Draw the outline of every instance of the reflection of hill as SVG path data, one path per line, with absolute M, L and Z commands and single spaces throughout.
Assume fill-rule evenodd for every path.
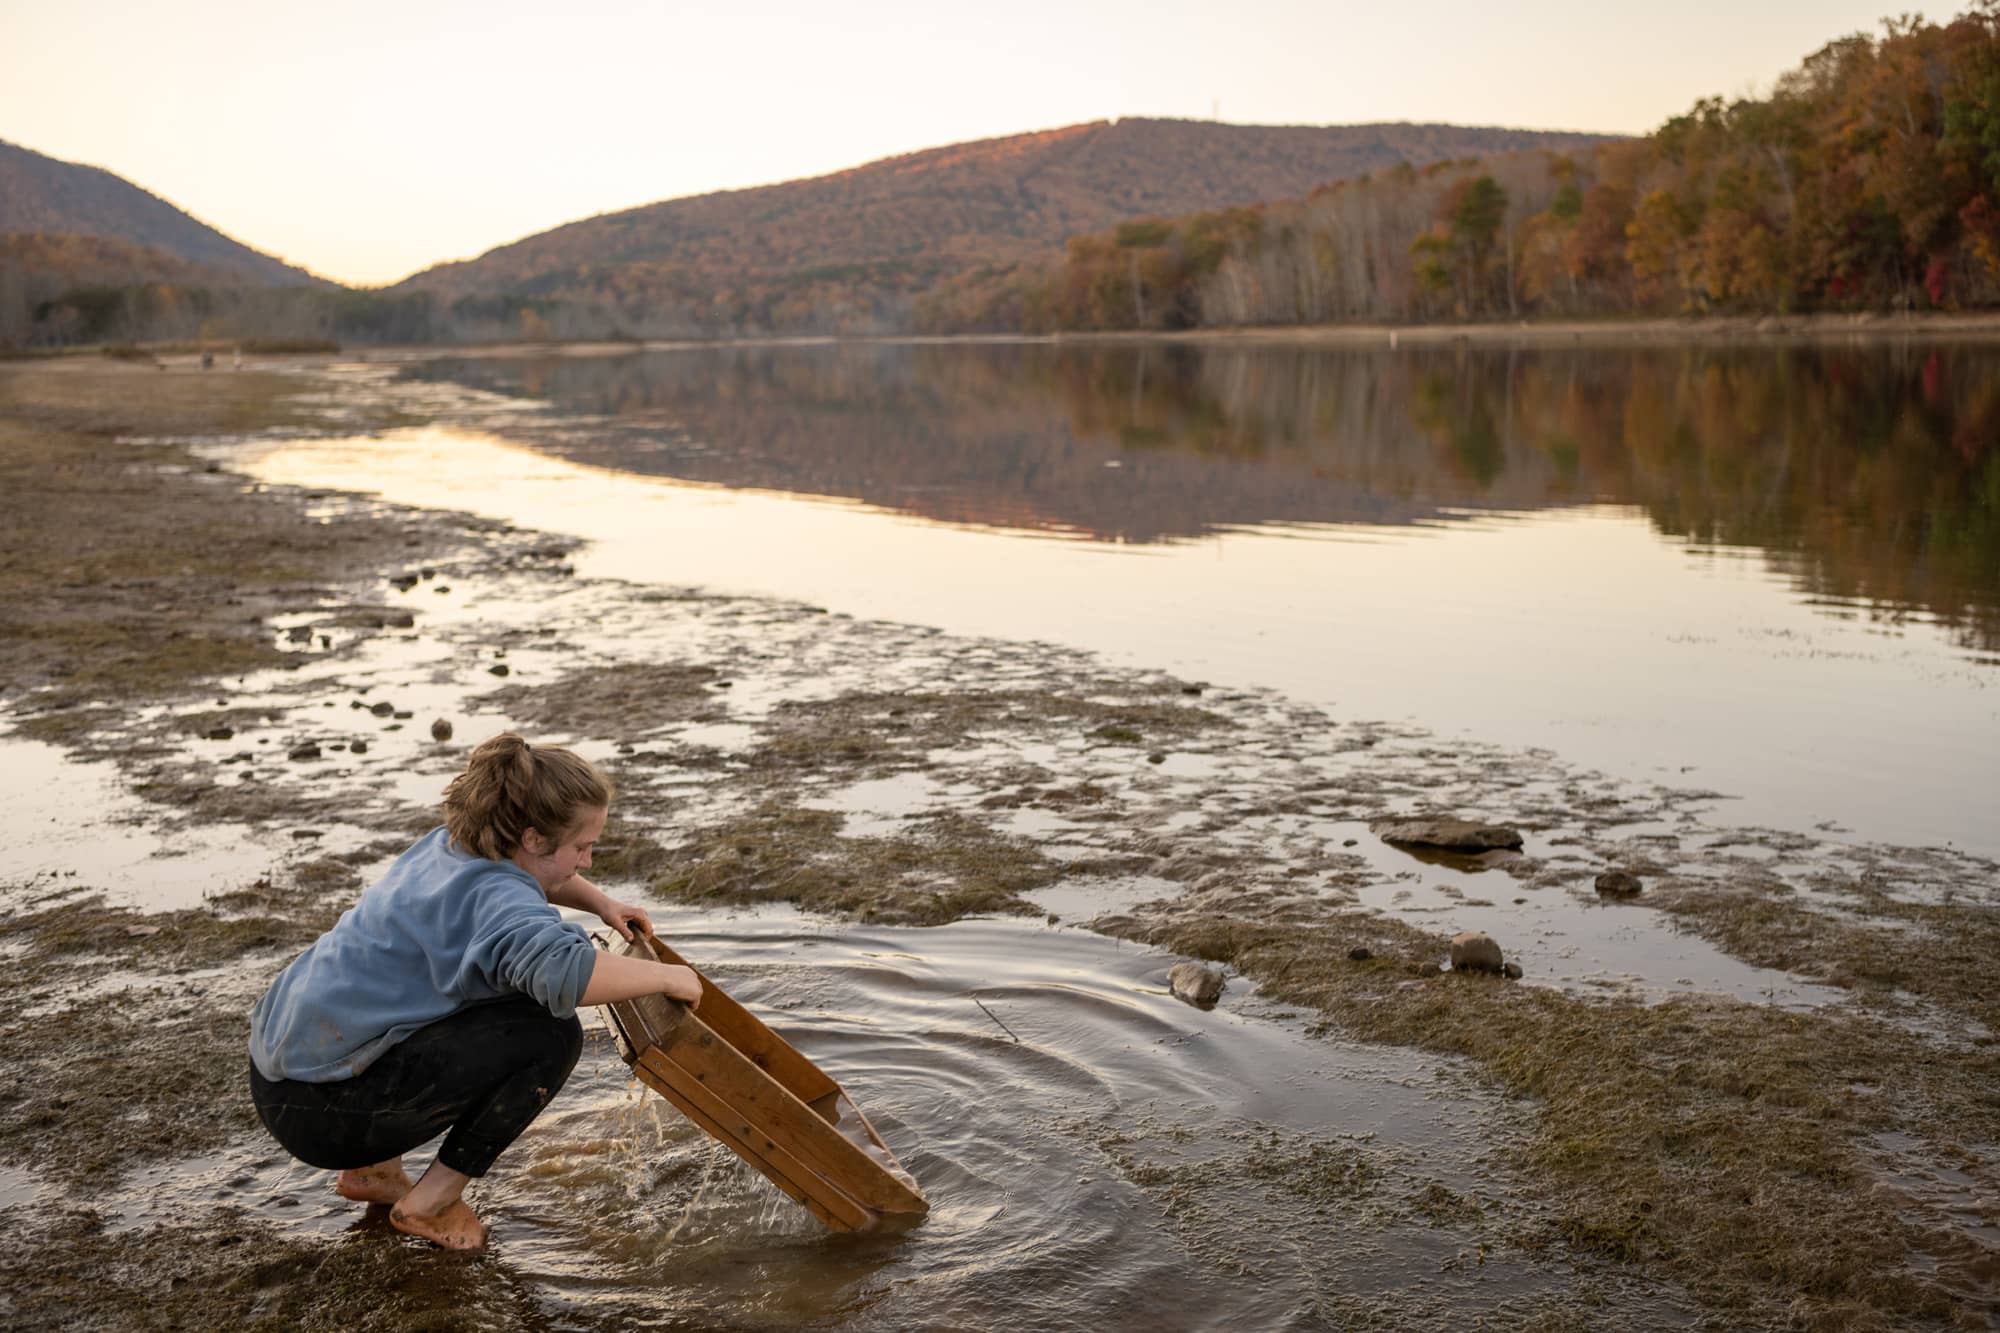
M 1522 510 L 1592 501 L 1643 505 L 1663 530 L 1692 540 L 1764 548 L 1818 591 L 1928 608 L 1968 627 L 1975 642 L 2000 644 L 2000 354 L 1987 349 L 1620 349 L 1562 352 L 1474 349 L 1396 353 L 1323 348 L 1061 347 L 845 346 L 708 350 L 602 359 L 430 362 L 411 371 L 556 402 L 564 417 L 508 430 L 581 463 L 732 486 L 846 497 L 947 522 L 1076 532 L 1119 543 L 1190 539 L 1221 527 L 1276 523 L 1406 524 L 1433 521 L 1452 510 Z

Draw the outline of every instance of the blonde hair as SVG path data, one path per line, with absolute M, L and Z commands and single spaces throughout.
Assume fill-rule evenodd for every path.
M 549 746 L 534 747 L 521 736 L 508 731 L 487 740 L 471 751 L 465 770 L 446 786 L 443 805 L 449 838 L 463 850 L 491 860 L 509 860 L 522 843 L 526 830 L 533 829 L 554 842 L 580 823 L 585 811 L 609 807 L 614 784 L 598 767 L 567 749 Z

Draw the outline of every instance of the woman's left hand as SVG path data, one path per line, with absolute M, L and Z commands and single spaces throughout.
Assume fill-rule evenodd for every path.
M 628 941 L 632 940 L 634 927 L 641 935 L 651 935 L 653 931 L 650 920 L 644 909 L 607 898 L 604 905 L 598 912 L 599 918 L 619 933 L 621 937 Z

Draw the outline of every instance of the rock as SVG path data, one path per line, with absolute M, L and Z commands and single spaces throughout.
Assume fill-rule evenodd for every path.
M 1502 968 L 1502 972 L 1508 979 L 1517 980 L 1521 979 L 1523 975 L 1523 968 L 1517 962 L 1507 961 Z
M 385 621 L 386 627 L 397 628 L 412 628 L 414 624 L 414 613 L 404 612 L 388 616 Z
M 1504 959 L 1499 944 L 1483 932 L 1467 932 L 1455 936 L 1450 943 L 1450 962 L 1453 971 L 1479 971 L 1498 972 L 1503 969 Z
M 1371 830 L 1387 842 L 1470 852 L 1480 852 L 1497 849 L 1520 849 L 1523 843 L 1522 835 L 1513 829 L 1447 817 L 1378 821 L 1370 825 Z
M 124 930 L 125 935 L 130 938 L 146 938 L 160 933 L 162 927 L 158 925 L 141 925 L 135 924 L 126 926 Z
M 388 717 L 395 712 L 394 705 L 387 701 L 379 701 L 370 706 L 369 710 L 375 717 Z
M 1594 881 L 1596 890 L 1601 896 L 1625 898 L 1640 895 L 1643 887 L 1641 880 L 1629 872 L 1613 870 L 1598 875 Z
M 506 663 L 496 663 L 487 668 L 489 674 L 498 677 L 508 677 L 511 673 L 511 669 Z
M 364 754 L 368 751 L 368 743 L 364 740 L 356 740 L 350 743 L 350 752 L 357 755 Z
M 205 739 L 222 741 L 232 739 L 235 733 L 232 728 L 225 726 L 219 726 L 210 729 L 203 733 Z
M 309 742 L 296 747 L 289 751 L 288 758 L 295 761 L 302 761 L 315 760 L 321 757 L 321 748 L 315 743 Z
M 1349 950 L 1348 958 L 1353 961 L 1366 961 L 1372 958 L 1372 952 L 1365 946 L 1357 945 Z
M 1181 686 L 1181 693 L 1186 696 L 1191 696 L 1198 697 L 1203 693 L 1204 687 L 1200 685 L 1190 684 Z
M 1156 765 L 1162 764 L 1167 760 L 1167 755 L 1162 752 L 1154 752 L 1147 755 L 1147 762 Z
M 433 721 L 430 727 L 430 733 L 434 741 L 443 742 L 448 741 L 452 738 L 454 731 L 453 725 L 448 719 L 438 718 Z
M 1184 962 L 1174 965 L 1169 974 L 1169 986 L 1173 994 L 1187 1002 L 1202 1006 L 1212 1005 L 1225 987 L 1225 978 L 1219 970 L 1192 962 Z
M 418 577 L 413 574 L 405 574 L 388 579 L 391 585 L 403 591 L 407 591 L 414 587 L 418 581 Z

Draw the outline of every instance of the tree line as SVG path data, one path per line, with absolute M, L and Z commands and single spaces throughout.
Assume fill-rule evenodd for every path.
M 1704 99 L 1648 136 L 1572 153 L 1531 152 L 1397 169 L 1331 184 L 1300 200 L 1178 218 L 1139 220 L 1071 240 L 1059 262 L 984 270 L 932 293 L 917 311 L 926 331 L 1179 329 L 1233 325 L 1617 315 L 1969 309 L 2000 305 L 2000 0 L 1983 1 L 1942 25 L 1911 18 L 1886 21 L 1880 36 L 1854 35 L 1829 43 L 1779 80 L 1768 98 Z

